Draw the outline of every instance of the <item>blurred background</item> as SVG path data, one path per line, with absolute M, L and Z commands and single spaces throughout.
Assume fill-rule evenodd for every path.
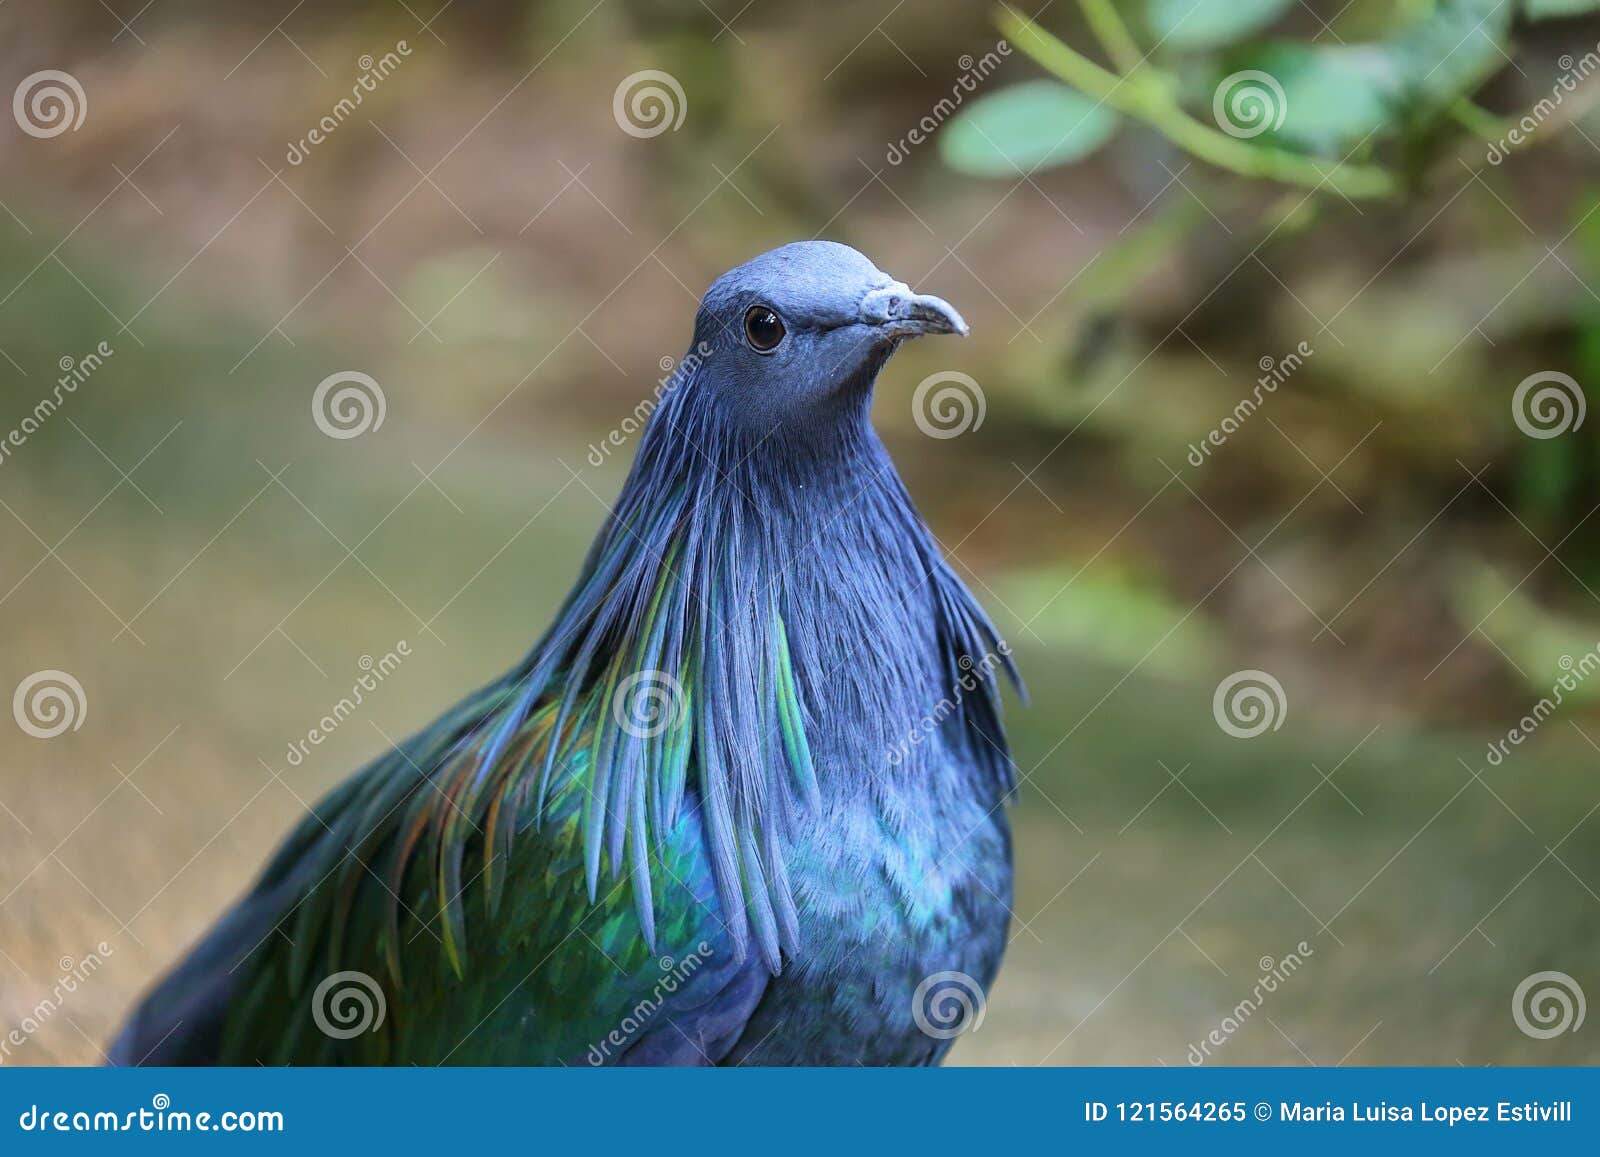
M 952 1055 L 967 1064 L 1496 1064 L 1600 1061 L 1583 994 L 1600 995 L 1600 815 L 1600 418 L 1582 419 L 1600 358 L 1600 25 L 1586 0 L 1153 0 L 1032 5 L 605 0 L 268 4 L 10 0 L 0 23 L 0 249 L 0 691 L 17 694 L 0 740 L 0 1062 L 93 1063 L 130 1001 L 237 896 L 310 800 L 519 657 L 553 614 L 633 455 L 630 415 L 687 347 L 696 298 L 718 273 L 779 242 L 824 235 L 963 309 L 973 338 L 906 348 L 880 380 L 874 417 L 935 534 L 1017 651 L 1033 700 L 1008 712 L 1024 782 L 1014 813 L 1019 874 L 1012 944 L 982 1025 Z M 402 640 L 411 654 L 324 743 L 297 760 L 290 748 Z M 366 399 L 334 423 L 324 382 L 340 373 Z

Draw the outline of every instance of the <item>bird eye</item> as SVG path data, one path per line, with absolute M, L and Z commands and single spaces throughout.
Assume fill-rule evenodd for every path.
M 771 308 L 761 305 L 751 306 L 744 318 L 745 335 L 752 348 L 759 352 L 771 352 L 783 339 L 786 332 L 782 321 Z

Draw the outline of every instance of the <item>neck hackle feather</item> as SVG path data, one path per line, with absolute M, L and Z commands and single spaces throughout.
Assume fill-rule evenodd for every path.
M 579 782 L 583 867 L 591 904 L 603 874 L 628 874 L 641 933 L 655 950 L 652 871 L 694 793 L 724 922 L 740 958 L 752 940 L 772 972 L 800 948 L 799 919 L 785 855 L 800 809 L 816 809 L 832 778 L 915 773 L 890 755 L 889 744 L 953 688 L 972 761 L 1005 793 L 1015 778 L 1000 724 L 994 658 L 1018 682 L 1007 649 L 987 617 L 945 564 L 866 420 L 866 391 L 826 439 L 755 438 L 728 425 L 691 371 L 668 383 L 617 503 L 552 627 L 519 665 L 409 744 L 408 759 L 421 770 L 397 805 L 392 792 L 377 790 L 356 813 L 390 820 L 356 830 L 387 838 L 383 849 L 356 838 L 332 902 L 346 916 L 362 875 L 377 874 L 391 897 L 384 947 L 391 972 L 400 980 L 400 900 L 404 879 L 425 863 L 436 887 L 440 938 L 454 971 L 464 973 L 466 887 L 479 882 L 492 918 L 505 892 L 512 847 L 519 833 L 546 820 L 553 788 Z M 843 664 L 824 654 L 802 576 L 849 564 L 815 557 L 813 531 L 847 504 L 865 509 L 863 539 L 875 556 L 900 558 L 901 590 L 882 575 L 827 574 L 822 582 L 862 588 L 851 601 L 861 660 Z M 817 768 L 812 739 L 823 704 L 843 701 L 861 717 L 843 722 L 884 738 L 875 765 Z M 920 678 L 915 660 L 896 660 L 896 639 L 871 637 L 880 609 L 913 600 L 931 622 L 937 667 Z

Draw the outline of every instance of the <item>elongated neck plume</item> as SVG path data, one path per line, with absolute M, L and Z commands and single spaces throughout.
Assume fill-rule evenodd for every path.
M 696 791 L 726 921 L 741 947 L 750 933 L 774 970 L 781 950 L 797 950 L 797 921 L 783 854 L 797 809 L 815 805 L 822 789 L 849 790 L 834 778 L 911 774 L 916 762 L 898 757 L 891 736 L 914 726 L 935 695 L 966 683 L 979 659 L 1006 652 L 993 627 L 944 564 L 866 419 L 873 364 L 863 382 L 846 384 L 821 422 L 804 429 L 783 422 L 765 431 L 726 421 L 713 394 L 687 373 L 669 383 L 645 434 L 635 465 L 563 611 L 521 669 L 520 692 L 484 759 L 492 765 L 542 696 L 563 688 L 552 729 L 558 737 L 581 712 L 592 717 L 584 830 L 587 878 L 592 899 L 604 858 L 614 872 L 630 869 L 641 923 L 651 936 L 650 847 L 676 825 L 687 787 Z M 847 706 L 878 757 L 865 766 L 816 767 L 811 738 L 835 706 Z M 978 755 L 1004 786 L 1013 771 L 999 731 L 996 693 L 990 679 L 962 705 Z M 859 533 L 859 548 L 842 557 L 822 553 L 841 521 Z M 538 776 L 541 803 L 555 768 L 573 751 L 552 741 Z M 891 629 L 899 618 L 926 623 L 923 640 Z M 839 654 L 854 633 L 856 654 Z M 843 620 L 817 622 L 830 609 Z
M 732 420 L 704 365 L 690 360 L 662 394 L 616 505 L 549 631 L 513 671 L 483 693 L 481 714 L 442 746 L 433 780 L 448 808 L 420 794 L 413 800 L 411 830 L 391 870 L 396 881 L 431 825 L 445 952 L 461 972 L 466 916 L 459 900 L 477 847 L 491 913 L 504 891 L 513 842 L 522 822 L 542 823 L 561 783 L 579 783 L 585 878 L 593 902 L 604 870 L 629 877 L 642 934 L 654 949 L 653 872 L 659 869 L 658 849 L 685 823 L 700 824 L 725 925 L 741 959 L 753 943 L 771 970 L 803 949 L 788 866 L 797 828 L 833 797 L 901 791 L 882 811 L 904 813 L 903 800 L 929 790 L 927 734 L 959 746 L 998 804 L 1015 774 L 1001 729 L 995 670 L 1016 671 L 995 629 L 941 557 L 866 418 L 878 356 L 845 379 L 808 422 Z

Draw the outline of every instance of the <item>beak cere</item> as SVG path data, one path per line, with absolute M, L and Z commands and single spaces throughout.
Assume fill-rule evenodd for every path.
M 896 282 L 868 293 L 860 302 L 860 316 L 864 323 L 881 327 L 885 335 L 897 338 L 930 334 L 955 334 L 966 336 L 970 328 L 954 307 L 939 297 L 914 293 L 903 283 Z

